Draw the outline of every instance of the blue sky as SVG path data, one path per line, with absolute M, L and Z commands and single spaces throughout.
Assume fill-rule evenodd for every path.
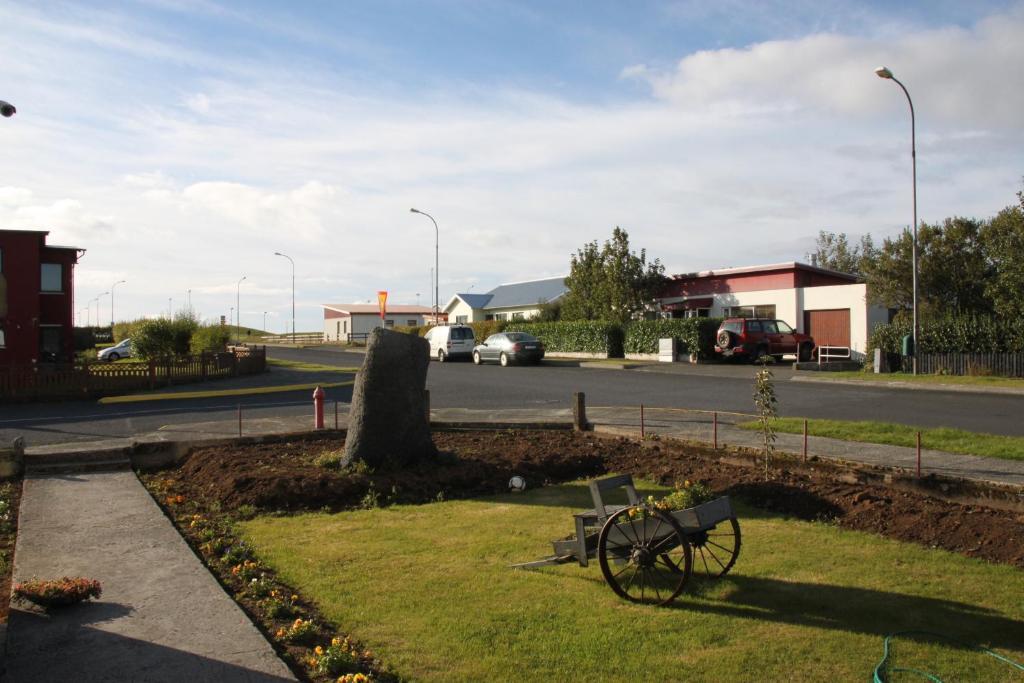
M 590 239 L 605 240 L 617 224 L 672 272 L 802 259 L 820 229 L 888 236 L 910 223 L 909 120 L 901 91 L 872 72 L 885 63 L 907 84 L 917 106 L 920 216 L 929 222 L 953 215 L 989 216 L 1011 202 L 1021 185 L 1024 133 L 1024 5 L 1020 2 L 853 3 L 849 2 L 387 2 L 221 3 L 204 0 L 155 0 L 113 3 L 0 2 L 5 58 L 0 67 L 0 97 L 18 105 L 18 116 L 0 121 L 0 227 L 50 229 L 52 241 L 88 248 L 77 272 L 77 309 L 120 279 L 117 317 L 157 314 L 183 304 L 188 288 L 202 317 L 227 315 L 242 274 L 242 323 L 282 330 L 290 307 L 290 270 L 276 250 L 296 259 L 300 330 L 320 328 L 320 303 L 365 301 L 386 288 L 395 302 L 429 304 L 434 227 L 409 206 L 431 212 L 441 225 L 441 294 L 566 273 L 570 254 Z

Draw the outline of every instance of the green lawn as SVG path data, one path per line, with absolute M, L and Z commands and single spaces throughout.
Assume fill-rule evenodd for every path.
M 341 367 L 337 366 L 289 360 L 268 358 L 267 363 L 272 367 L 278 367 L 288 369 L 315 372 L 327 372 L 353 374 L 358 372 L 360 368 L 356 367 Z
M 1024 460 L 1024 437 L 1004 436 L 973 432 L 950 428 L 925 428 L 889 423 L 870 421 L 852 421 L 817 419 L 808 419 L 808 435 L 851 441 L 911 447 L 916 446 L 916 432 L 920 430 L 922 437 L 922 447 L 947 452 L 998 458 L 1010 460 Z M 775 422 L 777 431 L 784 433 L 803 434 L 803 418 L 780 418 Z M 760 429 L 760 424 L 754 420 L 737 424 L 740 428 L 755 431 Z
M 823 372 L 819 373 L 809 372 L 800 374 L 819 376 L 823 379 L 847 379 L 877 382 L 902 382 L 918 384 L 941 385 L 955 386 L 959 385 L 1015 388 L 1024 390 L 1024 379 L 994 376 L 919 375 L 915 376 L 911 374 L 901 373 L 877 373 L 854 370 L 850 371 Z
M 516 496 L 330 514 L 320 513 L 287 517 L 263 516 L 241 524 L 241 531 L 284 579 L 319 604 L 326 616 L 364 642 L 401 674 L 415 680 L 474 681 L 670 681 L 812 681 L 867 680 L 881 656 L 884 634 L 916 628 L 943 632 L 971 642 L 989 644 L 1017 660 L 1024 659 L 1024 608 L 1019 570 L 820 524 L 789 521 L 740 509 L 744 546 L 733 573 L 716 583 L 697 583 L 670 608 L 639 606 L 619 600 L 604 583 L 599 568 L 567 565 L 534 571 L 510 570 L 507 565 L 550 553 L 549 541 L 571 530 L 570 512 L 590 505 L 585 486 L 577 484 L 532 490 Z M 929 669 L 947 680 L 1009 680 L 1013 670 L 973 651 L 903 637 L 895 644 L 893 665 Z

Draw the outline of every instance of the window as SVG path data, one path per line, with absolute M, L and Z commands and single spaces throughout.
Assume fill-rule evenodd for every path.
M 769 333 L 775 334 L 779 332 L 777 325 L 775 321 L 764 321 L 763 324 L 764 332 Z
M 413 319 L 407 319 L 406 324 L 406 326 L 411 327 L 413 327 L 417 325 L 417 321 Z
M 53 263 L 41 263 L 41 292 L 63 292 L 62 271 L 62 265 Z
M 512 320 L 523 320 L 524 318 L 524 314 L 520 312 L 516 312 L 512 314 Z
M 754 333 L 762 331 L 762 326 L 760 320 L 751 320 L 747 322 L 747 331 Z
M 742 306 L 726 307 L 724 316 L 729 317 L 756 318 L 776 318 L 776 307 L 773 303 L 772 305 Z
M 777 327 L 779 332 L 785 334 L 792 334 L 794 331 L 788 324 L 780 320 L 776 321 Z
M 389 328 L 393 328 L 395 323 L 394 324 L 394 320 L 389 319 L 385 319 L 385 326 Z
M 5 348 L 5 334 L 4 329 L 2 323 L 0 323 L 0 348 Z
M 456 316 L 456 323 L 459 324 L 463 324 L 468 322 L 468 315 L 459 315 L 461 316 Z
M 43 362 L 56 362 L 59 358 L 61 354 L 61 330 L 60 326 L 40 326 L 40 360 Z
M 503 321 L 504 321 L 508 319 L 508 314 L 506 313 L 499 313 L 494 315 L 494 320 Z
M 472 329 L 467 327 L 462 328 L 452 328 L 450 333 L 453 340 L 458 340 L 465 341 L 474 339 L 474 334 Z
M 341 328 L 341 321 L 337 321 L 336 324 L 336 338 L 340 340 Z
M 485 317 L 485 321 L 491 321 L 495 320 L 495 316 L 492 314 L 486 314 Z
M 343 322 L 343 332 L 347 334 L 348 332 L 348 321 L 346 320 L 344 321 Z

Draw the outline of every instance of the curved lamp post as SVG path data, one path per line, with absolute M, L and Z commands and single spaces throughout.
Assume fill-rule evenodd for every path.
M 435 289 L 434 323 L 437 324 L 439 320 L 439 230 L 436 220 L 429 214 L 412 207 L 409 212 L 420 214 L 428 217 L 433 222 L 435 229 L 435 273 L 434 275 Z
M 100 299 L 102 296 L 109 295 L 111 292 L 105 292 L 100 294 L 95 298 L 97 315 L 96 316 L 97 326 L 99 326 L 100 312 Z
M 238 282 L 236 286 L 236 329 L 235 340 L 237 345 L 239 339 L 240 317 L 240 284 L 248 278 L 244 275 Z
M 918 298 L 918 228 L 916 190 L 916 137 L 914 108 L 910 95 L 906 88 L 893 74 L 887 67 L 882 66 L 875 69 L 875 73 L 881 78 L 894 81 L 903 91 L 909 104 L 911 123 L 912 186 L 913 200 L 912 260 L 912 299 L 913 339 L 912 373 L 917 376 L 918 372 L 917 356 L 918 352 L 917 344 L 919 335 Z
M 113 334 L 113 328 L 115 320 L 114 307 L 114 301 L 115 289 L 118 284 L 122 284 L 127 282 L 124 279 L 113 284 L 110 291 L 111 299 L 111 334 Z
M 292 268 L 292 341 L 295 345 L 295 267 L 294 260 L 288 255 L 278 252 L 274 252 L 274 255 L 280 256 L 286 258 L 290 261 Z
M 0 115 L 6 118 L 12 117 L 17 111 L 15 106 L 6 101 L 0 100 Z

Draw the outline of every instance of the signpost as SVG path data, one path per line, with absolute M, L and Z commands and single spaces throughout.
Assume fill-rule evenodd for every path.
M 380 312 L 380 316 L 382 321 L 382 325 L 383 327 L 386 311 L 386 304 L 388 293 L 387 291 L 378 291 L 378 300 Z

